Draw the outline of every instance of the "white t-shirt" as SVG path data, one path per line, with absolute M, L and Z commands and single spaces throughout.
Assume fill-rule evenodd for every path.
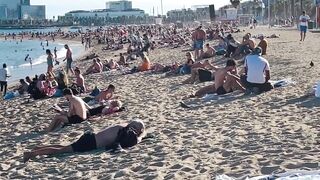
M 245 60 L 245 64 L 244 64 L 247 69 L 247 81 L 251 83 L 253 83 L 262 84 L 266 82 L 265 75 L 265 71 L 269 71 L 270 69 L 268 61 L 262 57 L 257 55 L 248 55 Z
M 308 26 L 308 20 L 310 20 L 310 17 L 307 15 L 303 16 L 305 15 L 301 15 L 299 19 L 300 21 L 300 26 Z
M 8 69 L 7 68 L 4 68 L 0 69 L 0 81 L 7 81 Z

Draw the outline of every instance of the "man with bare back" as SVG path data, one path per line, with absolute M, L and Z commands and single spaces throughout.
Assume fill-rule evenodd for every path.
M 203 46 L 206 38 L 206 34 L 204 30 L 203 31 L 202 26 L 199 26 L 192 34 L 192 39 L 194 44 L 193 44 L 195 59 L 197 60 L 201 59 L 201 54 L 203 54 Z
M 71 89 L 67 88 L 63 90 L 63 95 L 69 102 L 69 111 L 67 112 L 60 112 L 61 114 L 56 116 L 49 126 L 46 131 L 51 132 L 55 130 L 60 126 L 62 126 L 68 124 L 75 124 L 80 123 L 86 120 L 87 118 L 87 107 L 88 105 L 79 97 L 74 96 Z
M 145 137 L 146 133 L 145 127 L 144 123 L 140 120 L 135 120 L 124 124 L 120 124 L 108 127 L 96 133 L 86 133 L 81 136 L 77 141 L 71 144 L 66 146 L 60 145 L 53 145 L 38 147 L 29 152 L 25 152 L 23 159 L 25 163 L 30 159 L 35 157 L 39 155 L 54 155 L 66 153 L 79 153 L 86 152 L 99 149 L 113 150 L 119 146 L 122 148 L 128 148 L 133 146 L 139 143 Z
M 214 84 L 203 88 L 196 92 L 195 95 L 191 96 L 192 97 L 201 97 L 205 95 L 206 94 L 211 94 L 215 93 L 218 95 L 223 95 L 234 91 L 237 90 L 245 91 L 245 88 L 241 85 L 240 81 L 240 77 L 237 76 L 236 63 L 234 60 L 228 60 L 225 68 L 217 68 L 214 74 L 215 80 Z
M 93 59 L 93 63 L 87 70 L 85 74 L 86 75 L 97 73 L 98 73 L 102 72 L 102 68 L 100 63 L 98 63 L 96 59 Z

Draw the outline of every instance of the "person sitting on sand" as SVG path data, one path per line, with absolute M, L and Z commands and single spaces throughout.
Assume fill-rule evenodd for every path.
M 251 93 L 251 92 L 255 93 L 259 93 L 271 90 L 273 87 L 270 82 L 269 84 L 270 76 L 270 69 L 268 61 L 262 57 L 261 58 L 262 50 L 260 47 L 256 47 L 250 56 L 249 54 L 245 59 L 244 70 L 245 68 L 245 73 L 246 74 L 241 77 L 242 82 L 247 89 L 249 91 L 246 93 Z
M 216 51 L 213 47 L 212 48 L 208 42 L 206 45 L 206 50 L 207 48 L 206 52 L 205 52 L 201 55 L 203 59 L 214 57 L 216 55 Z
M 104 67 L 103 63 L 101 62 L 100 58 L 96 58 L 96 60 L 99 65 L 101 69 L 101 73 L 103 71 Z
M 148 57 L 144 51 L 141 57 L 143 62 L 142 63 L 138 68 L 138 69 L 140 72 L 147 71 L 151 69 L 151 63 Z
M 98 149 L 104 149 L 109 150 L 114 149 L 120 146 L 122 148 L 128 148 L 133 146 L 139 143 L 146 135 L 146 131 L 144 123 L 140 120 L 134 120 L 129 123 L 121 124 L 108 127 L 101 131 L 97 133 L 88 133 L 84 134 L 75 142 L 71 144 L 66 146 L 60 145 L 53 145 L 41 147 L 38 147 L 29 152 L 25 152 L 23 157 L 24 163 L 31 159 L 39 155 L 54 155 L 66 153 L 79 153 L 86 152 Z
M 84 100 L 84 102 L 89 103 L 91 100 L 91 103 L 89 104 L 102 103 L 109 100 L 113 98 L 113 95 L 115 91 L 115 86 L 111 84 L 110 84 L 107 89 L 100 92 L 97 96 L 93 97 L 86 97 L 82 100 Z
M 258 38 L 260 41 L 257 47 L 260 47 L 262 50 L 262 55 L 266 55 L 267 53 L 267 51 L 268 43 L 263 34 L 259 34 L 258 37 Z
M 245 91 L 245 88 L 241 85 L 240 80 L 241 79 L 237 76 L 236 63 L 234 60 L 228 60 L 226 63 L 226 67 L 224 68 L 217 68 L 214 74 L 215 81 L 213 85 L 210 85 L 200 89 L 200 90 L 195 93 L 195 95 L 191 95 L 190 97 L 201 97 L 207 94 L 212 94 L 216 93 L 218 95 L 223 95 L 234 91 L 237 90 Z
M 14 89 L 14 91 L 18 91 L 20 95 L 22 95 L 26 93 L 28 91 L 29 83 L 28 83 L 23 79 L 21 79 L 19 80 L 20 84 L 17 88 Z
M 225 57 L 229 58 L 232 54 L 232 57 L 235 53 L 237 49 L 240 44 L 240 42 L 235 39 L 234 38 L 230 33 L 226 38 L 227 42 L 227 50 L 225 56 Z
M 119 65 L 124 66 L 128 65 L 124 56 L 121 52 L 120 54 L 120 58 L 118 63 Z
M 86 70 L 85 75 L 94 74 L 94 73 L 98 73 L 102 72 L 102 70 L 101 66 L 97 61 L 96 59 L 93 59 L 93 64 Z
M 54 119 L 46 130 L 47 132 L 51 132 L 55 130 L 60 126 L 66 125 L 69 124 L 77 124 L 82 122 L 86 120 L 87 118 L 87 107 L 85 102 L 79 97 L 74 96 L 71 89 L 67 88 L 63 90 L 63 95 L 69 103 L 69 111 L 67 112 L 61 112 L 61 114 L 54 117 Z
M 187 60 L 187 62 L 181 67 L 179 71 L 181 71 L 178 73 L 183 74 L 190 74 L 191 72 L 191 70 L 195 62 L 195 61 L 191 52 L 187 52 L 186 54 Z
M 111 59 L 106 66 L 106 67 L 110 69 L 110 70 L 117 69 L 119 68 L 119 64 L 116 62 L 114 61 L 116 60 Z
M 76 78 L 76 83 L 75 83 L 77 87 L 81 89 L 81 93 L 87 92 L 86 91 L 86 89 L 84 77 L 83 77 L 79 68 L 77 68 L 74 70 Z
M 242 42 L 234 54 L 233 57 L 236 57 L 242 55 L 246 55 L 252 51 L 256 46 L 256 44 L 254 40 L 254 39 L 251 38 L 251 34 L 249 33 L 248 33 L 243 37 L 243 41 Z

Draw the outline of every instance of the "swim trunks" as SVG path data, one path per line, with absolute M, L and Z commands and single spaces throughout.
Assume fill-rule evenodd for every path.
M 74 60 L 70 59 L 67 59 L 67 69 L 71 69 L 72 67 L 72 61 Z
M 300 26 L 300 31 L 306 33 L 307 31 L 307 26 Z
M 82 135 L 79 140 L 78 140 L 72 144 L 71 145 L 72 148 L 74 152 L 85 152 L 97 149 L 96 141 L 94 133 L 87 133 L 83 135 Z
M 203 48 L 204 41 L 202 40 L 196 40 L 194 46 L 195 49 L 198 49 L 202 50 Z
M 66 124 L 78 124 L 84 121 L 85 120 L 77 115 L 73 115 L 73 116 L 68 117 L 68 123 Z

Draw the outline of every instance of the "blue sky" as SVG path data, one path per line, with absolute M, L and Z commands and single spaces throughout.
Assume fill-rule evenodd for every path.
M 62 15 L 67 12 L 73 10 L 80 10 L 101 9 L 105 9 L 105 4 L 107 0 L 31 0 L 31 4 L 38 5 L 47 5 L 47 18 L 53 19 L 53 16 Z M 188 8 L 194 5 L 203 5 L 214 4 L 217 8 L 229 3 L 229 0 L 163 0 L 163 4 L 164 12 L 165 13 L 169 10 L 175 9 Z M 161 0 L 132 0 L 134 8 L 139 8 L 145 10 L 145 12 L 150 14 L 152 12 L 152 8 L 155 7 L 155 13 L 157 13 L 157 6 L 160 14 L 161 12 Z

